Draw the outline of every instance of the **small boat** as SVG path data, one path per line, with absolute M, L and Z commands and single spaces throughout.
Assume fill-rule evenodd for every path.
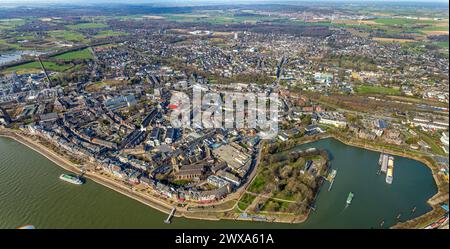
M 336 169 L 333 169 L 331 173 L 329 174 L 328 179 L 330 182 L 336 177 L 337 171 Z
M 83 182 L 79 177 L 67 174 L 61 174 L 59 178 L 64 181 L 74 184 L 79 185 L 83 184 Z
M 391 184 L 392 184 L 393 180 L 394 161 L 394 157 L 390 156 L 388 162 L 388 166 L 386 176 L 386 183 Z
M 31 225 L 26 225 L 18 227 L 17 229 L 27 229 L 25 230 L 30 229 L 35 229 L 35 227 L 34 226 L 30 224 Z
M 352 192 L 350 192 L 347 198 L 346 202 L 347 206 L 350 205 L 354 196 L 354 193 Z

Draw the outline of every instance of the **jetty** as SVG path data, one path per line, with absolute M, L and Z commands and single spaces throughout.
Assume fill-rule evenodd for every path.
M 173 207 L 169 215 L 165 221 L 163 221 L 167 224 L 170 224 L 171 223 L 171 219 L 172 219 L 176 211 L 176 209 L 177 208 Z
M 392 184 L 393 178 L 394 161 L 394 157 L 390 155 L 382 153 L 381 152 L 379 160 L 380 170 L 376 173 L 378 174 L 382 172 L 382 173 L 386 174 L 386 183 L 391 184 Z
M 86 170 L 84 167 L 83 169 L 82 167 L 81 172 L 77 177 L 80 179 L 84 177 L 83 176 L 86 174 Z

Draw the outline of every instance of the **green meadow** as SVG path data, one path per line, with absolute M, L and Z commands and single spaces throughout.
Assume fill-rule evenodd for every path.
M 68 41 L 84 41 L 85 39 L 84 35 L 75 31 L 61 30 L 54 30 L 56 31 L 52 31 L 48 32 L 49 36 L 56 39 L 60 39 Z
M 435 45 L 436 45 L 443 48 L 447 48 L 448 50 L 449 46 L 449 42 L 436 42 Z
M 40 70 L 41 68 L 40 64 L 36 61 L 37 62 L 32 62 L 8 68 L 4 71 L 11 72 L 12 72 L 30 69 L 36 69 Z M 70 65 L 61 65 L 54 62 L 46 62 L 44 61 L 43 63 L 45 67 L 47 70 L 61 72 L 66 70 L 70 68 L 72 66 Z
M 0 19 L 0 30 L 4 29 L 8 29 L 12 28 L 25 24 L 25 20 L 23 19 L 18 18 L 15 18 L 11 19 Z
M 94 36 L 94 38 L 102 38 L 118 36 L 123 36 L 129 34 L 125 32 L 124 32 L 109 30 L 103 30 Z
M 64 53 L 56 56 L 54 56 L 54 58 L 61 59 L 67 61 L 69 61 L 77 59 L 92 59 L 93 57 L 93 56 L 89 50 L 90 49 L 83 49 L 81 50 Z
M 0 39 L 0 47 L 3 47 L 4 46 L 8 48 L 9 49 L 13 49 L 20 50 L 22 48 L 19 43 L 15 43 L 9 42 L 6 40 L 4 40 Z
M 87 29 L 104 28 L 109 27 L 108 25 L 101 23 L 79 23 L 81 24 L 71 25 L 67 25 L 68 28 L 73 29 Z
M 375 19 L 375 22 L 380 24 L 389 25 L 401 25 L 420 24 L 432 24 L 436 23 L 435 21 L 431 20 L 421 20 L 417 19 L 399 18 L 378 18 L 380 19 Z
M 375 86 L 361 86 L 356 88 L 356 92 L 362 94 L 381 94 L 394 95 L 398 95 L 402 92 L 398 89 L 385 87 Z

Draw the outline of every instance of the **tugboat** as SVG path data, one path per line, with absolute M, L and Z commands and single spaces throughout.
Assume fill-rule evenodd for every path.
M 351 203 L 354 196 L 354 193 L 352 192 L 350 192 L 347 198 L 346 202 L 346 206 L 349 206 Z

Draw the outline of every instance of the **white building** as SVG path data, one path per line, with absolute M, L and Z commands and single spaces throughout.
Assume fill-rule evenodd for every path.
M 344 128 L 347 126 L 347 122 L 341 113 L 321 113 L 319 116 L 319 123 L 323 124 L 332 125 L 339 128 Z
M 441 137 L 440 140 L 444 145 L 449 146 L 449 132 L 443 132 Z

